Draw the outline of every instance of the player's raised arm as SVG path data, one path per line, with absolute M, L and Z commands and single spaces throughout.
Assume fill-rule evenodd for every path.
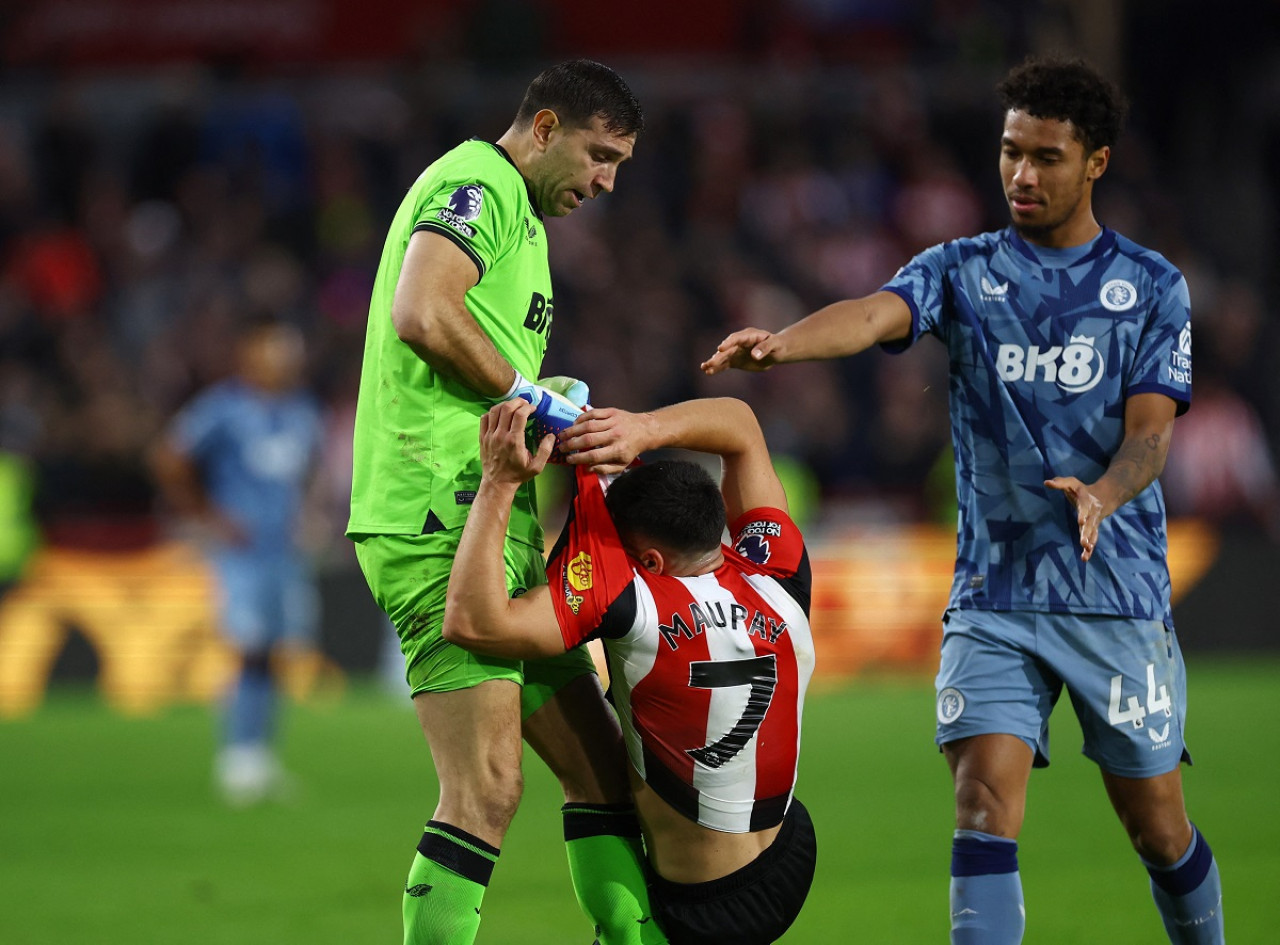
M 786 496 L 774 471 L 762 431 L 750 406 L 731 397 L 689 400 L 648 413 L 632 413 L 614 408 L 588 410 L 560 439 L 560 448 L 569 453 L 568 462 L 575 465 L 588 465 L 598 472 L 617 472 L 625 469 L 640 453 L 659 448 L 682 448 L 721 455 L 725 463 L 724 491 L 729 519 L 750 508 L 764 506 L 786 509 Z
M 590 393 L 585 382 L 561 375 L 536 383 L 521 376 L 501 355 L 464 304 L 464 296 L 477 282 L 476 264 L 451 241 L 428 231 L 419 231 L 410 238 L 390 313 L 398 337 L 431 367 L 480 394 L 494 399 L 519 397 L 538 406 L 543 399 L 555 400 L 551 414 L 544 417 L 547 427 L 558 431 L 571 423 L 578 411 L 568 408 L 584 406 Z
M 477 284 L 479 276 L 475 263 L 456 245 L 447 238 L 428 231 L 417 231 L 409 240 L 391 308 L 391 316 L 397 336 L 431 367 L 482 395 L 497 398 L 509 391 L 516 372 L 500 354 L 464 304 L 466 293 Z
M 1088 562 L 1096 546 L 1100 522 L 1139 494 L 1157 478 L 1163 469 L 1170 445 L 1177 404 L 1173 399 L 1159 393 L 1141 393 L 1128 398 L 1125 404 L 1125 432 L 1123 441 L 1109 464 L 1107 471 L 1091 486 L 1074 477 L 1056 477 L 1045 481 L 1045 485 L 1063 493 L 1076 509 L 1082 550 L 1081 559 Z
M 517 658 L 534 658 L 557 654 L 566 650 L 546 585 L 531 589 L 523 596 L 511 599 L 506 587 L 504 545 L 512 504 L 518 487 L 543 469 L 554 445 L 552 436 L 544 437 L 536 454 L 531 454 L 526 446 L 525 427 L 534 407 L 519 399 L 501 402 L 481 418 L 480 440 L 481 444 L 482 477 L 455 556 L 448 588 L 442 632 L 446 641 L 479 653 Z
M 754 328 L 743 329 L 729 335 L 700 367 L 705 373 L 712 375 L 730 368 L 761 371 L 780 363 L 834 358 L 852 355 L 876 344 L 908 338 L 911 331 L 911 311 L 906 302 L 895 293 L 882 291 L 863 298 L 836 302 L 819 310 L 779 332 L 773 333 Z

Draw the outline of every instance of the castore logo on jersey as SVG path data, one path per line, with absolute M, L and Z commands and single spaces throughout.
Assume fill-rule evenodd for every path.
M 994 302 L 1006 302 L 1008 294 L 1008 282 L 998 283 L 994 282 L 987 276 L 983 276 L 980 281 L 981 289 L 981 297 L 983 301 Z

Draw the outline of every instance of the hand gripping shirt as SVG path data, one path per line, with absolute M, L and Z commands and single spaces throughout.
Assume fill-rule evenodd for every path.
M 784 511 L 768 508 L 749 510 L 730 526 L 734 546 L 723 548 L 725 562 L 713 572 L 695 577 L 652 575 L 627 556 L 605 506 L 603 480 L 577 466 L 577 490 L 565 528 L 551 556 L 547 571 L 559 623 L 567 648 L 594 637 L 602 637 L 608 656 L 613 698 L 621 723 L 631 764 L 662 799 L 693 822 L 722 832 L 742 833 L 780 824 L 789 804 L 796 779 L 803 701 L 816 658 L 808 619 L 811 577 L 808 556 L 800 532 Z
M 1087 246 L 1058 251 L 1032 246 L 1010 229 L 937 245 L 916 256 L 884 287 L 907 301 L 912 313 L 912 336 L 898 350 L 930 333 L 947 345 L 950 362 L 949 401 L 959 509 L 957 558 L 950 607 L 1110 615 L 1170 621 L 1170 584 L 1166 558 L 1165 508 L 1159 483 L 1154 482 L 1102 522 L 1092 560 L 1081 562 L 1076 512 L 1063 494 L 1044 487 L 1044 479 L 1072 475 L 1089 484 L 1103 475 L 1123 439 L 1125 401 L 1132 395 L 1149 392 L 1167 395 L 1185 412 L 1191 396 L 1191 336 L 1188 289 L 1180 272 L 1158 254 L 1106 229 Z
M 480 280 L 465 296 L 465 306 L 502 355 L 522 376 L 538 378 L 552 320 L 553 300 L 545 230 L 520 173 L 500 146 L 473 139 L 458 146 L 428 167 L 408 191 L 390 227 L 372 293 L 355 424 L 352 497 L 347 534 L 418 534 L 425 529 L 429 510 L 447 528 L 462 526 L 481 476 L 478 443 L 479 419 L 494 402 L 431 368 L 396 336 L 390 312 L 408 243 L 414 231 L 428 231 L 452 240 L 475 264 Z M 512 513 L 509 536 L 542 546 L 531 482 L 520 489 Z

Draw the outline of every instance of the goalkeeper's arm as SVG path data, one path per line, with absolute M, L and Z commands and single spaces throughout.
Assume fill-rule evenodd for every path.
M 558 432 L 571 424 L 587 401 L 587 385 L 570 377 L 557 377 L 534 383 L 524 378 L 505 360 L 465 306 L 465 295 L 477 282 L 478 274 L 472 261 L 448 239 L 420 230 L 410 238 L 393 301 L 391 316 L 397 335 L 427 364 L 483 396 L 498 400 L 520 398 L 539 408 L 547 418 L 549 432 Z
M 485 397 L 500 399 L 510 392 L 517 374 L 465 306 L 465 294 L 479 281 L 475 264 L 457 246 L 445 237 L 425 231 L 417 231 L 410 238 L 392 304 L 391 318 L 398 337 L 431 367 Z

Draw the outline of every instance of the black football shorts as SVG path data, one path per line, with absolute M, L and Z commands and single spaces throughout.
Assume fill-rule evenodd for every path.
M 724 877 L 704 883 L 688 884 L 669 882 L 650 871 L 649 888 L 653 914 L 672 945 L 767 945 L 782 936 L 798 915 L 810 889 L 816 866 L 816 838 L 811 818 L 799 800 L 794 797 L 775 841 L 752 862 Z

